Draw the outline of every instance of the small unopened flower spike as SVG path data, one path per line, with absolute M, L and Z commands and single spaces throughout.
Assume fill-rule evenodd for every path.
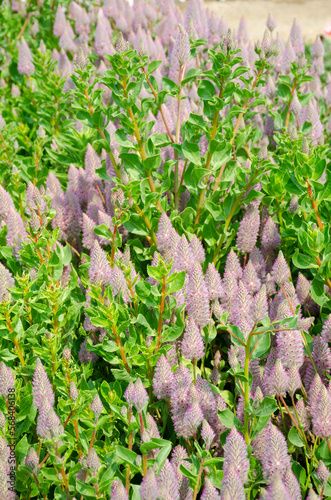
M 101 466 L 101 463 L 99 458 L 94 448 L 92 448 L 87 458 L 87 465 L 93 475 L 97 475 L 98 472 Z
M 268 305 L 266 287 L 267 286 L 263 285 L 262 286 L 259 292 L 255 295 L 254 299 L 253 310 L 253 319 L 256 324 L 263 321 L 268 315 Z
M 325 487 L 327 483 L 330 476 L 330 472 L 322 460 L 320 460 L 319 463 L 316 473 L 318 479 L 322 484 Z
M 308 141 L 306 137 L 304 137 L 302 141 L 302 153 L 306 154 L 308 157 L 310 154 L 310 150 Z
M 31 472 L 36 474 L 38 472 L 39 466 L 39 458 L 35 450 L 31 447 L 28 455 L 26 458 L 26 466 L 30 468 Z
M 98 394 L 96 394 L 93 401 L 91 405 L 91 408 L 95 415 L 95 418 L 98 419 L 103 410 L 103 406 L 100 398 Z
M 34 406 L 40 410 L 44 403 L 44 399 L 46 399 L 51 407 L 52 405 L 53 407 L 55 399 L 51 384 L 49 380 L 48 376 L 39 358 L 37 358 L 36 363 L 36 368 L 34 374 L 32 383 L 33 401 Z
M 79 396 L 79 394 L 76 386 L 74 382 L 72 381 L 71 380 L 69 391 L 70 397 L 72 400 L 72 401 L 76 402 Z
M 133 403 L 134 385 L 132 381 L 130 381 L 129 384 L 124 393 L 124 397 L 130 407 L 132 407 L 134 403 Z
M 267 27 L 270 31 L 271 32 L 275 31 L 274 30 L 277 26 L 277 24 L 275 20 L 271 15 L 269 12 L 268 18 L 266 23 Z
M 179 24 L 179 33 L 177 36 L 174 47 L 174 52 L 179 62 L 180 66 L 184 66 L 188 60 L 190 56 L 190 43 L 189 36 L 185 29 L 184 29 L 182 25 Z
M 270 50 L 272 41 L 271 34 L 270 30 L 267 28 L 264 33 L 261 44 L 262 49 L 264 50 L 266 54 L 268 54 Z
M 263 228 L 261 239 L 262 246 L 266 251 L 270 251 L 272 249 L 278 248 L 281 244 L 281 240 L 278 227 L 271 217 L 269 217 L 266 222 Z
M 252 250 L 255 245 L 257 240 L 260 223 L 260 217 L 259 210 L 254 207 L 256 206 L 250 205 L 247 210 L 241 222 L 238 230 L 237 237 L 236 245 L 239 251 L 243 253 L 248 253 Z
M 210 447 L 215 437 L 215 434 L 213 430 L 210 426 L 208 422 L 204 419 L 202 424 L 201 435 L 202 438 L 205 444 L 207 450 L 209 450 Z

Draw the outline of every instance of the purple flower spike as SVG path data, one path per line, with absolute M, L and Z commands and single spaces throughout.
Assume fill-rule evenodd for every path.
M 243 484 L 245 484 L 248 479 L 249 461 L 247 453 L 247 449 L 245 441 L 243 437 L 237 430 L 234 426 L 232 428 L 226 440 L 224 447 L 224 457 L 223 470 L 225 476 L 231 465 L 236 470 Z
M 133 404 L 134 398 L 133 400 L 134 389 L 134 385 L 132 381 L 130 381 L 128 386 L 124 394 L 124 397 L 130 407 L 132 407 L 134 403 Z
M 281 331 L 277 333 L 276 342 L 277 342 L 278 354 L 281 360 L 284 367 L 288 368 L 294 364 L 300 368 L 302 365 L 304 360 L 303 341 L 301 333 L 299 330 L 291 330 L 287 331 Z
M 301 379 L 299 371 L 297 365 L 293 364 L 292 364 L 289 370 L 289 381 L 288 390 L 289 394 L 293 396 L 297 389 L 298 390 L 301 386 Z
M 330 314 L 324 324 L 323 327 L 321 334 L 322 338 L 327 342 L 331 342 L 331 314 Z
M 282 252 L 283 251 L 280 251 L 272 269 L 271 275 L 273 279 L 279 286 L 283 286 L 288 280 L 290 277 L 290 273 L 287 262 L 286 261 Z
M 313 430 L 314 434 L 323 438 L 327 439 L 331 437 L 331 422 L 330 418 L 331 412 L 331 396 L 328 392 L 324 385 L 323 385 L 319 394 L 319 398 L 317 402 L 314 407 L 314 412 L 311 411 L 312 416 Z
M 11 296 L 9 290 L 8 292 L 8 287 L 13 287 L 14 285 L 14 279 L 12 275 L 8 269 L 6 269 L 0 262 L 0 302 L 3 303 L 7 302 L 11 300 Z
M 101 466 L 101 463 L 99 458 L 94 448 L 92 448 L 87 458 L 87 465 L 93 475 L 97 475 L 98 472 Z
M 227 257 L 226 265 L 225 266 L 224 277 L 227 275 L 233 275 L 236 279 L 240 279 L 242 276 L 242 271 L 243 273 L 237 254 L 233 251 L 235 250 L 231 249 Z
M 268 18 L 266 24 L 271 33 L 272 32 L 274 31 L 274 30 L 277 26 L 277 24 L 275 20 L 271 15 L 269 12 Z
M 109 283 L 111 274 L 111 269 L 109 264 L 107 258 L 106 254 L 97 241 L 95 241 L 93 248 L 91 252 L 91 259 L 90 264 L 89 275 L 90 283 L 94 285 L 103 284 Z
M 302 33 L 301 28 L 297 23 L 295 18 L 290 32 L 290 39 L 294 50 L 297 55 L 306 53 L 305 52 L 305 48 Z
M 194 404 L 190 404 L 184 415 L 182 423 L 183 430 L 182 434 L 185 439 L 187 439 L 195 435 L 196 432 L 203 419 L 203 413 L 199 404 L 196 400 L 192 403 Z
M 40 410 L 42 409 L 44 399 L 46 399 L 51 407 L 52 405 L 53 407 L 55 399 L 51 384 L 49 380 L 46 372 L 39 358 L 37 358 L 36 363 L 36 368 L 34 374 L 32 383 L 33 401 L 34 406 Z
M 95 417 L 96 421 L 97 420 L 102 412 L 104 407 L 103 407 L 102 403 L 98 394 L 96 394 L 91 405 L 91 408 L 94 413 Z
M 301 491 L 300 486 L 297 479 L 293 473 L 290 467 L 289 466 L 286 470 L 283 480 L 286 487 L 290 495 L 291 500 L 301 500 L 302 496 L 301 495 Z
M 317 477 L 324 487 L 325 487 L 327 483 L 330 476 L 330 472 L 322 460 L 320 460 L 319 463 L 316 473 Z
M 245 491 L 244 490 L 244 486 L 240 477 L 236 469 L 233 465 L 230 465 L 224 473 L 222 484 L 221 493 L 221 498 L 227 500 L 229 499 L 244 500 L 246 499 Z M 204 499 L 209 500 L 208 495 Z
M 18 61 L 17 69 L 20 74 L 30 76 L 34 73 L 35 69 L 35 67 L 32 61 L 32 55 L 27 43 L 24 38 L 23 36 L 22 38 L 19 50 Z
M 209 299 L 213 301 L 219 298 L 223 295 L 223 288 L 220 275 L 218 271 L 216 269 L 214 264 L 209 262 L 207 271 L 205 276 L 206 284 L 208 289 L 209 295 Z
M 194 234 L 191 240 L 190 245 L 193 255 L 194 261 L 199 263 L 203 263 L 205 259 L 205 251 L 202 244 L 198 238 Z
M 158 476 L 157 481 L 158 479 L 159 490 L 158 494 L 160 498 L 168 498 L 179 499 L 179 492 L 176 477 L 175 470 L 167 458 Z
M 188 60 L 191 54 L 190 51 L 190 42 L 188 33 L 187 33 L 183 27 L 183 26 L 179 25 L 179 33 L 177 36 L 173 50 L 175 55 L 179 62 L 180 66 L 184 66 Z
M 146 390 L 142 383 L 141 379 L 139 377 L 134 385 L 134 390 L 132 396 L 133 405 L 134 405 L 138 413 L 140 413 L 148 402 L 149 398 Z
M 147 473 L 145 477 L 144 477 L 139 490 L 140 499 L 143 500 L 158 500 L 159 496 L 159 492 L 158 483 L 153 470 L 150 466 L 147 470 Z
M 189 279 L 186 291 L 187 299 L 187 311 L 190 318 L 194 319 L 198 326 L 202 328 L 209 323 L 210 314 L 209 299 L 209 295 L 200 264 L 196 262 L 194 262 L 193 268 Z
M 182 354 L 186 359 L 190 359 L 191 361 L 201 359 L 204 355 L 204 344 L 201 333 L 193 318 L 188 320 L 184 333 L 183 339 L 181 344 L 181 348 Z
M 129 498 L 126 490 L 122 482 L 116 479 L 112 484 L 111 489 L 111 496 L 112 500 L 128 500 Z
M 165 399 L 171 396 L 172 391 L 174 382 L 174 375 L 172 371 L 169 363 L 163 353 L 159 359 L 156 365 L 154 374 L 153 383 L 154 394 L 160 399 Z
M 268 315 L 268 303 L 267 298 L 266 287 L 267 286 L 263 285 L 260 290 L 255 296 L 254 298 L 253 311 L 252 313 L 254 322 L 257 324 L 263 321 Z
M 281 362 L 280 358 L 277 358 L 275 364 L 270 373 L 269 378 L 266 383 L 268 387 L 268 393 L 270 396 L 277 395 L 285 395 L 288 389 L 289 382 L 289 378 Z
M 247 290 L 250 294 L 253 294 L 259 290 L 261 286 L 261 282 L 259 278 L 256 269 L 250 259 L 249 261 L 245 268 L 243 272 L 243 282 Z
M 294 499 L 290 494 L 281 478 L 280 474 L 276 474 L 273 479 L 264 497 L 264 500 L 288 500 L 293 498 Z M 301 499 L 301 494 L 300 497 Z
M 285 438 L 281 432 L 273 425 L 271 425 L 266 436 L 264 453 L 262 460 L 262 468 L 264 477 L 269 484 L 270 484 L 278 473 L 281 477 L 285 472 L 287 467 L 291 467 L 290 458 L 288 454 L 287 446 Z
M 236 245 L 239 251 L 243 253 L 248 253 L 252 250 L 255 245 L 257 240 L 260 223 L 260 216 L 259 211 L 254 205 L 250 205 L 247 209 L 245 214 L 240 224 L 237 235 L 237 240 Z
M 159 221 L 158 230 L 156 233 L 156 237 L 158 249 L 161 253 L 171 248 L 172 244 L 171 239 L 173 228 L 172 224 L 168 216 L 163 212 L 160 217 Z
M 201 435 L 202 438 L 205 444 L 207 450 L 209 450 L 210 447 L 215 437 L 215 433 L 214 432 L 206 420 L 204 419 L 202 424 Z
M 269 217 L 266 222 L 263 229 L 261 238 L 261 242 L 263 247 L 266 252 L 268 252 L 272 249 L 278 248 L 281 244 L 281 240 L 278 227 L 271 217 Z

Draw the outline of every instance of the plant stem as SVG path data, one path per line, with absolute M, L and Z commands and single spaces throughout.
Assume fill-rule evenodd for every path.
M 293 84 L 291 93 L 288 104 L 287 111 L 286 119 L 285 124 L 285 128 L 287 129 L 289 124 L 290 116 L 290 108 L 294 93 L 297 83 L 297 77 L 296 77 Z
M 123 345 L 114 325 L 111 326 L 115 339 L 116 343 L 120 350 L 121 357 L 125 368 L 128 373 L 131 374 L 131 371 L 128 365 L 126 357 L 124 351 Z
M 159 350 L 161 342 L 161 337 L 163 320 L 162 313 L 163 315 L 165 301 L 166 285 L 166 276 L 163 276 L 162 281 L 162 292 L 160 306 L 159 317 L 157 333 L 157 341 L 156 346 L 155 353 Z
M 308 179 L 306 180 L 307 184 L 308 194 L 311 201 L 312 207 L 313 208 L 315 212 L 316 218 L 317 223 L 320 230 L 321 231 L 323 231 L 323 224 L 320 217 L 317 204 L 313 197 L 313 193 Z
M 245 359 L 244 374 L 246 379 L 244 383 L 244 399 L 245 403 L 244 422 L 244 434 L 245 440 L 247 445 L 250 444 L 249 420 L 248 408 L 249 404 L 249 372 L 250 350 L 250 344 L 253 332 L 254 332 L 255 324 L 252 329 L 248 336 L 245 349 Z
M 174 140 L 171 133 L 165 117 L 162 109 L 162 105 L 161 104 L 158 108 L 159 110 L 163 121 L 169 138 L 172 143 L 174 143 Z M 146 79 L 147 82 L 151 90 L 156 101 L 157 101 L 157 95 L 149 79 L 146 71 L 144 67 L 142 69 L 145 75 Z
M 286 434 L 287 434 L 287 428 L 284 415 L 282 406 L 280 402 L 279 397 L 281 395 L 276 395 L 278 404 L 280 410 L 283 423 Z
M 126 488 L 127 492 L 129 492 L 130 482 L 130 464 L 128 464 L 126 472 Z M 132 433 L 133 432 L 129 431 L 129 436 L 128 449 L 131 450 L 132 450 Z M 130 426 L 132 413 L 132 409 L 130 406 L 129 408 L 128 423 L 128 427 Z
M 204 466 L 205 460 L 206 459 L 202 459 L 199 471 L 198 473 L 197 480 L 193 495 L 193 500 L 196 500 L 199 490 L 200 481 L 202 474 Z
M 144 453 L 143 455 L 143 476 L 145 477 L 147 473 L 147 457 Z M 140 424 L 141 430 L 141 436 L 143 436 L 144 431 L 144 427 L 142 413 L 139 413 Z
M 210 138 L 208 146 L 208 152 L 207 156 L 205 169 L 210 170 L 211 162 L 212 158 L 212 154 L 209 149 L 211 141 L 215 139 L 216 134 L 217 130 L 219 114 L 220 110 L 217 108 L 214 114 L 211 132 L 210 134 Z M 198 203 L 196 218 L 194 224 L 195 225 L 199 223 L 201 215 L 201 211 L 204 201 L 207 188 L 207 184 L 208 180 L 207 177 L 209 178 L 210 174 L 204 178 L 204 182 L 205 180 L 206 186 L 201 191 Z M 222 98 L 223 86 L 224 81 L 222 79 L 220 90 L 218 96 L 220 100 Z

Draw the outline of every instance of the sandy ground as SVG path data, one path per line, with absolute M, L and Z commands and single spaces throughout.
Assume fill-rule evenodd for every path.
M 262 37 L 265 27 L 265 22 L 270 11 L 276 21 L 278 26 L 274 32 L 278 31 L 283 39 L 288 38 L 293 19 L 296 18 L 298 22 L 301 26 L 304 37 L 307 42 L 314 40 L 316 36 L 323 33 L 323 28 L 327 21 L 331 21 L 331 0 L 299 0 L 295 1 L 287 0 L 245 0 L 211 1 L 205 0 L 206 7 L 219 16 L 224 18 L 228 25 L 232 28 L 236 28 L 242 15 L 246 18 L 250 36 L 254 40 Z

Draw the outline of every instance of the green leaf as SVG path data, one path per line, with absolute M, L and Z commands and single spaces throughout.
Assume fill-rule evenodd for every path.
M 277 88 L 277 92 L 278 96 L 285 100 L 289 98 L 291 94 L 291 87 L 283 83 L 280 83 Z
M 305 254 L 299 253 L 298 249 L 296 251 L 292 258 L 293 263 L 297 268 L 302 269 L 306 269 L 317 268 L 319 267 L 315 258 L 311 256 Z
M 201 166 L 200 146 L 196 143 L 192 143 L 187 141 L 184 141 L 182 148 L 183 153 L 185 157 L 186 158 L 194 164 L 200 166 Z
M 136 466 L 136 459 L 138 455 L 136 453 L 129 449 L 119 445 L 117 445 L 115 451 L 117 458 L 118 458 L 124 461 L 125 463 Z
M 306 482 L 306 471 L 298 462 L 294 461 L 292 463 L 291 469 L 292 467 L 292 471 L 296 477 L 300 485 L 304 485 Z
M 270 332 L 266 332 L 262 334 L 254 336 L 255 340 L 252 347 L 253 348 L 256 343 L 257 342 L 258 342 L 250 358 L 251 360 L 259 358 L 268 351 L 271 342 L 270 339 Z
M 228 428 L 230 429 L 235 425 L 236 428 L 240 428 L 241 424 L 238 418 L 227 408 L 227 409 L 218 411 L 218 414 L 222 423 Z
M 147 70 L 147 74 L 149 75 L 155 71 L 162 63 L 162 61 L 152 61 L 148 66 Z
M 156 438 L 152 438 L 150 441 L 141 445 L 140 450 L 142 454 L 146 454 L 150 451 L 154 449 L 163 447 L 171 445 L 169 447 L 173 446 L 171 442 L 167 440 Z
M 263 417 L 272 415 L 278 408 L 277 401 L 276 403 L 275 399 L 269 397 L 265 397 L 258 407 L 253 413 L 252 415 L 256 417 Z
M 184 285 L 186 273 L 184 271 L 177 273 L 173 273 L 167 280 L 167 286 L 166 290 L 167 294 L 174 293 L 182 289 Z
M 208 100 L 206 101 L 213 99 L 213 98 L 215 94 L 215 88 L 213 84 L 213 83 L 208 80 L 203 80 L 200 84 L 197 91 L 198 95 L 203 101 Z
M 241 331 L 237 326 L 229 325 L 224 326 L 224 328 L 221 324 L 218 328 L 227 330 L 231 335 L 231 341 L 236 345 L 242 347 L 246 345 L 246 340 L 244 335 Z
M 289 442 L 298 447 L 303 447 L 304 445 L 304 443 L 296 427 L 294 425 L 290 430 L 288 434 L 288 438 Z

